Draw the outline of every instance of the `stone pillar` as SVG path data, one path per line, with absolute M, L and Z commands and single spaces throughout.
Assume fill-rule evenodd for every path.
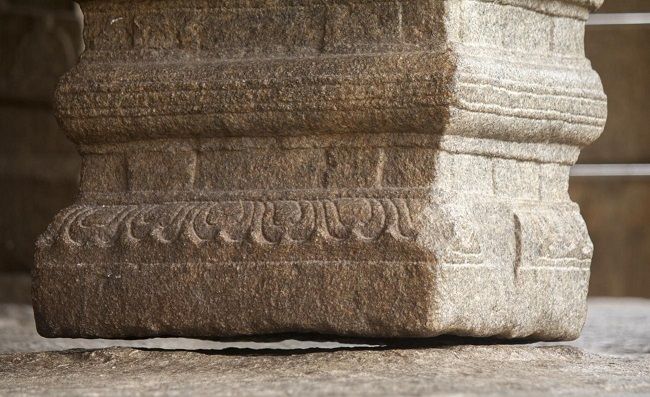
M 368 0 L 320 1 L 168 0 L 140 2 L 121 0 L 88 0 L 80 2 L 86 17 L 86 51 L 79 66 L 62 80 L 57 95 L 60 122 L 84 158 L 78 203 L 60 213 L 38 243 L 34 304 L 39 332 L 45 336 L 122 338 L 129 337 L 180 336 L 210 338 L 302 333 L 371 337 L 428 337 L 442 334 L 551 340 L 576 338 L 583 324 L 592 246 L 579 210 L 567 195 L 569 169 L 582 149 L 603 131 L 607 103 L 598 77 L 583 54 L 584 21 L 601 0 Z

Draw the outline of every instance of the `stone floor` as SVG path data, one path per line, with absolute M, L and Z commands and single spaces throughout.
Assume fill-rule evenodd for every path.
M 650 300 L 630 299 L 591 299 L 588 323 L 580 339 L 572 343 L 461 345 L 437 340 L 400 345 L 359 345 L 331 342 L 310 342 L 289 340 L 275 343 L 238 342 L 232 343 L 178 339 L 157 339 L 145 341 L 122 341 L 43 339 L 35 333 L 30 306 L 21 303 L 0 304 L 0 395 L 90 395 L 103 396 L 126 395 L 244 395 L 261 396 L 294 395 L 304 396 L 345 395 L 469 396 L 478 395 L 521 396 L 549 396 L 650 395 Z

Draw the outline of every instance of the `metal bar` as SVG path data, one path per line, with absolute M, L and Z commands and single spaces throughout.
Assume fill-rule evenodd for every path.
M 650 13 L 605 13 L 601 14 L 592 14 L 586 24 L 592 26 L 605 25 L 622 25 L 645 24 L 650 24 Z
M 590 177 L 613 176 L 611 177 L 619 176 L 623 177 L 636 176 L 650 176 L 650 164 L 579 164 L 572 167 L 570 175 L 577 177 Z

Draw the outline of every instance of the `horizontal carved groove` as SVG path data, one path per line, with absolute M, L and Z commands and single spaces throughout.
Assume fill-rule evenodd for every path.
M 155 110 L 148 106 L 134 106 L 115 108 L 115 106 L 95 107 L 86 107 L 81 115 L 72 108 L 59 108 L 63 115 L 70 118 L 88 119 L 106 117 L 143 117 L 155 114 L 157 117 L 191 114 L 240 114 L 262 112 L 327 111 L 378 109 L 386 107 L 393 109 L 405 109 L 419 107 L 441 107 L 440 98 L 434 94 L 425 95 L 423 91 L 419 96 L 414 92 L 410 95 L 404 95 L 402 90 L 398 98 L 404 103 L 401 107 L 395 102 L 387 102 L 391 99 L 385 95 L 377 95 L 353 98 L 347 97 L 325 103 L 318 100 L 278 100 L 272 103 L 259 103 L 255 109 L 243 110 L 236 104 L 231 104 L 231 110 L 225 103 L 223 109 L 214 110 L 219 104 L 207 103 L 201 105 L 187 103 L 183 100 L 166 106 L 156 106 Z M 522 94 L 551 99 L 558 98 L 579 101 L 591 101 L 596 108 L 581 106 L 580 110 L 592 112 L 588 114 L 576 110 L 572 112 L 540 108 L 525 108 L 457 99 L 457 101 L 469 110 L 478 111 L 476 107 L 490 110 L 482 110 L 494 114 L 525 118 L 560 120 L 571 123 L 601 126 L 607 120 L 594 114 L 602 113 L 607 103 L 602 97 L 597 99 L 578 96 L 570 96 L 568 92 L 560 94 L 548 93 L 537 93 L 526 90 L 509 89 L 474 83 L 460 82 L 460 86 L 473 87 L 486 90 L 500 90 L 511 96 Z M 78 99 L 90 103 L 107 103 L 99 94 L 84 94 Z M 202 90 L 173 90 L 176 95 L 199 93 L 217 96 L 216 91 Z M 147 95 L 158 97 L 173 91 L 145 91 Z M 424 91 L 427 87 L 419 87 L 415 82 L 413 87 Z M 122 94 L 129 95 L 129 93 L 122 90 Z
M 455 105 L 460 109 L 476 113 L 492 114 L 498 116 L 509 117 L 523 119 L 529 119 L 537 121 L 561 121 L 569 124 L 591 126 L 601 128 L 605 125 L 606 118 L 589 116 L 547 109 L 531 108 L 522 108 L 497 105 L 497 104 L 475 101 L 462 100 L 458 99 Z
M 229 10 L 243 10 L 248 9 L 253 10 L 274 9 L 287 8 L 289 3 L 294 7 L 308 7 L 318 3 L 311 0 L 292 0 L 291 2 L 283 1 L 278 2 L 279 6 L 258 6 L 253 2 L 244 2 L 240 0 L 222 1 L 190 1 L 169 0 L 163 1 L 150 2 L 148 6 L 151 11 L 167 10 L 171 8 L 181 11 L 200 11 L 212 10 L 216 11 Z M 594 10 L 602 4 L 604 0 L 473 0 L 478 2 L 495 3 L 534 11 L 553 16 L 564 16 L 582 19 L 582 13 L 577 13 L 576 9 L 589 10 Z M 93 12 L 113 12 L 127 9 L 133 3 L 129 0 L 112 0 L 110 3 L 106 1 L 98 1 L 94 6 Z M 337 2 L 343 4 L 364 4 L 376 2 L 376 0 L 347 0 Z M 91 3 L 87 0 L 79 1 L 85 7 Z M 210 5 L 213 3 L 219 6 Z
M 488 75 L 475 73 L 461 72 L 458 77 L 460 84 L 476 85 L 482 87 L 504 90 L 510 92 L 528 94 L 545 97 L 552 97 L 573 100 L 589 100 L 596 104 L 605 104 L 607 99 L 603 92 L 595 89 L 581 88 L 575 87 L 575 88 L 560 86 L 551 86 L 547 84 L 534 83 L 526 81 L 520 81 L 501 77 L 497 78 Z
M 355 78 L 343 75 L 305 78 L 272 78 L 256 79 L 254 74 L 243 81 L 234 76 L 232 80 L 222 77 L 202 81 L 198 71 L 190 73 L 192 82 L 186 79 L 169 85 L 159 81 L 141 80 L 133 72 L 143 72 L 141 65 L 131 68 L 132 78 L 116 87 L 113 83 L 101 83 L 102 76 L 95 76 L 96 82 L 86 85 L 82 79 L 60 90 L 59 95 L 65 99 L 57 109 L 65 117 L 78 117 L 87 118 L 109 116 L 117 113 L 121 116 L 171 115 L 213 112 L 234 114 L 275 111 L 340 110 L 362 110 L 366 108 L 432 106 L 445 104 L 445 98 L 437 94 L 445 78 L 442 73 L 433 71 L 427 75 L 407 75 L 395 74 L 381 77 L 359 76 Z M 156 107 L 150 106 L 149 101 L 152 97 L 156 99 Z M 194 101 L 197 96 L 214 100 Z M 245 106 L 242 102 L 245 97 L 249 101 Z M 116 101 L 125 104 L 116 107 Z M 283 89 L 282 94 L 275 92 Z
M 264 266 L 285 265 L 293 263 L 307 265 L 320 265 L 325 266 L 335 264 L 350 266 L 357 266 L 361 264 L 370 263 L 388 266 L 421 265 L 426 266 L 430 266 L 434 269 L 449 270 L 463 269 L 482 270 L 488 270 L 496 272 L 506 272 L 506 268 L 497 264 L 489 263 L 437 263 L 434 261 L 412 261 L 408 260 L 400 261 L 374 260 L 365 261 L 355 260 L 304 260 L 299 262 L 287 260 L 288 261 L 256 261 L 252 262 L 242 261 L 227 261 L 219 262 L 220 266 L 253 264 L 257 266 Z M 589 272 L 589 261 L 585 261 L 585 264 L 580 266 L 555 266 L 553 265 L 527 266 L 520 269 L 521 271 L 572 272 Z M 146 263 L 150 266 L 153 265 L 162 267 L 175 265 L 175 263 Z M 44 263 L 40 267 L 45 268 L 49 266 L 56 267 L 58 264 Z M 96 265 L 92 263 L 84 263 L 80 266 L 87 267 L 91 267 Z M 186 263 L 185 265 L 198 265 L 200 264 Z

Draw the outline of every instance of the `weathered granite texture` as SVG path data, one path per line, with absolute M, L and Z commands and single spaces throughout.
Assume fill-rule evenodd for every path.
M 0 363 L 0 395 L 84 395 L 105 396 L 128 395 L 165 395 L 256 396 L 296 395 L 308 397 L 325 395 L 346 396 L 593 396 L 641 396 L 650 394 L 650 300 L 600 299 L 589 301 L 589 314 L 583 335 L 571 344 L 547 343 L 532 345 L 445 345 L 428 339 L 426 343 L 397 346 L 359 346 L 341 344 L 288 341 L 273 343 L 224 343 L 209 341 L 162 339 L 139 341 L 44 339 L 36 336 L 30 308 L 25 305 L 0 305 L 0 354 Z M 114 347 L 98 349 L 107 346 L 137 346 L 141 348 Z M 65 348 L 78 350 L 46 352 Z
M 445 334 L 553 340 L 577 338 L 583 324 L 592 245 L 576 205 L 567 197 L 568 174 L 582 147 L 598 138 L 606 118 L 606 102 L 598 76 L 583 55 L 584 19 L 601 1 L 577 0 L 244 1 L 168 0 L 154 1 L 97 0 L 80 2 L 86 16 L 86 51 L 80 64 L 63 79 L 57 93 L 59 120 L 84 157 L 79 202 L 60 213 L 38 243 L 33 301 L 39 332 L 44 335 L 112 338 L 170 336 L 212 338 L 291 333 L 373 337 L 426 337 Z

